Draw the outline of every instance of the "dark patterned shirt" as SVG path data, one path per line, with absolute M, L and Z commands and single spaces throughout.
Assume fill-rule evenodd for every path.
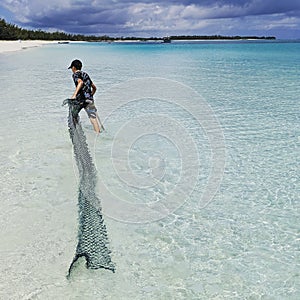
M 82 71 L 77 71 L 72 75 L 76 88 L 78 84 L 78 79 L 80 79 L 83 81 L 83 85 L 80 91 L 79 92 L 77 97 L 80 97 L 80 100 L 84 100 L 88 99 L 93 100 L 92 89 L 92 81 L 87 73 Z

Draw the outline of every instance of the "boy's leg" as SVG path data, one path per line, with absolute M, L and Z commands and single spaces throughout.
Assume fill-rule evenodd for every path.
M 91 123 L 92 124 L 95 131 L 95 132 L 100 133 L 101 129 L 101 127 L 98 121 L 97 116 L 97 110 L 94 104 L 95 103 L 89 103 L 85 108 L 86 111 Z
M 105 129 L 102 123 L 98 114 L 98 112 L 96 112 L 96 115 L 98 122 L 99 125 L 101 130 L 104 131 Z
M 95 131 L 95 132 L 100 133 L 101 129 L 100 131 L 100 128 L 97 118 L 90 117 L 90 119 L 89 117 L 90 121 L 92 124 Z

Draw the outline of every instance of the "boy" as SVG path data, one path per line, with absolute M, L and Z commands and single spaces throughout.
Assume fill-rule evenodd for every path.
M 81 108 L 84 108 L 93 126 L 94 130 L 98 133 L 100 133 L 100 129 L 102 126 L 97 118 L 97 110 L 94 104 L 93 96 L 97 89 L 95 85 L 92 81 L 89 76 L 86 72 L 81 71 L 82 66 L 82 62 L 79 59 L 73 60 L 69 68 L 73 71 L 72 77 L 75 84 L 76 88 L 71 98 L 72 99 L 77 99 L 83 104 Z

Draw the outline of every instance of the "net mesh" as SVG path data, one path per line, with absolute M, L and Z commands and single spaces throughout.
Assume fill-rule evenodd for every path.
M 68 124 L 70 137 L 73 145 L 75 158 L 79 173 L 78 205 L 79 215 L 78 242 L 75 255 L 69 269 L 68 276 L 69 277 L 75 263 L 79 257 L 85 257 L 87 268 L 94 269 L 104 268 L 115 272 L 115 266 L 111 259 L 106 227 L 103 220 L 101 205 L 100 200 L 96 193 L 97 173 L 90 154 L 86 138 L 80 123 L 78 114 L 80 110 L 80 103 L 68 100 L 63 102 L 64 105 L 68 103 L 69 109 Z

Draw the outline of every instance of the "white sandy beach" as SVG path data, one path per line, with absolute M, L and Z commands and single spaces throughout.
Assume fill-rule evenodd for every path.
M 19 40 L 15 41 L 0 41 L 0 54 L 5 52 L 18 51 L 24 49 L 36 47 L 39 47 L 48 44 L 57 44 L 58 42 L 59 41 L 55 41 L 35 40 L 28 40 L 24 41 Z

